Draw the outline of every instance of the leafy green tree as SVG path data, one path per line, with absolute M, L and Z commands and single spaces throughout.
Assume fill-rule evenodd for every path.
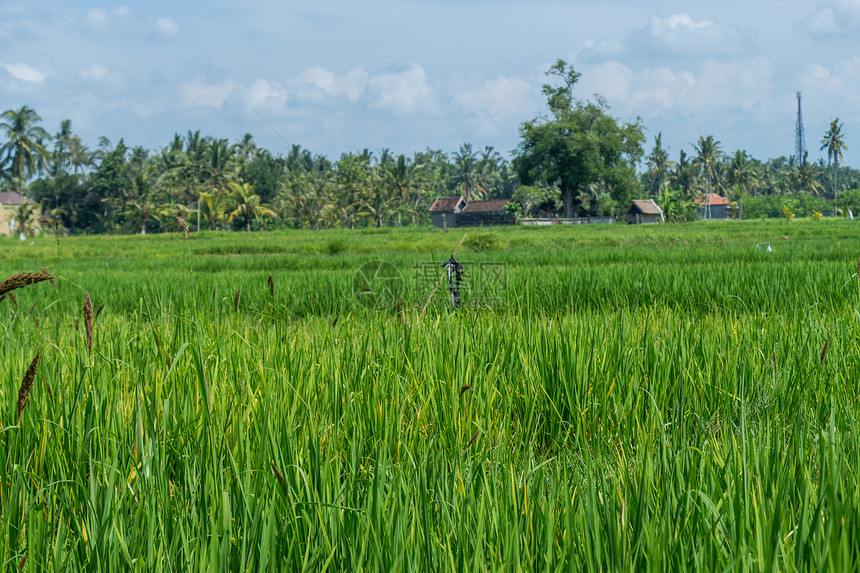
M 514 167 L 522 183 L 528 186 L 540 181 L 548 185 L 557 185 L 561 192 L 565 217 L 573 217 L 580 209 L 579 200 L 592 184 L 603 180 L 615 200 L 623 205 L 638 188 L 634 167 L 642 152 L 643 134 L 639 123 L 628 124 L 620 122 L 608 114 L 605 102 L 599 98 L 594 102 L 581 102 L 574 99 L 573 88 L 581 75 L 563 60 L 559 59 L 545 74 L 561 81 L 561 85 L 543 84 L 542 89 L 551 113 L 551 118 L 537 118 L 523 123 L 520 128 L 521 141 L 516 152 Z
M 842 125 L 837 117 L 831 121 L 830 126 L 821 141 L 821 150 L 827 150 L 828 155 L 832 162 L 833 166 L 833 183 L 834 201 L 837 197 L 837 173 L 839 161 L 843 160 L 843 151 L 848 148 L 845 143 L 845 137 L 842 131 Z
M 103 158 L 90 180 L 90 191 L 94 196 L 96 200 L 101 201 L 103 208 L 99 230 L 114 230 L 119 222 L 117 218 L 124 204 L 125 195 L 131 184 L 130 169 L 126 156 L 128 150 L 121 138 L 116 147 L 108 152 L 103 146 Z
M 42 143 L 50 138 L 46 131 L 38 124 L 41 120 L 40 116 L 31 108 L 25 105 L 16 110 L 11 109 L 4 112 L 0 116 L 0 128 L 9 139 L 0 148 L 0 167 L 7 171 L 7 177 L 11 181 L 13 190 L 20 193 L 25 181 L 37 173 L 42 162 L 50 155 Z

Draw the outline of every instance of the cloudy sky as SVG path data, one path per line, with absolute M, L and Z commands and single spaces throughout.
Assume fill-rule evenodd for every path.
M 429 148 L 454 151 L 465 141 L 480 149 L 489 144 L 508 156 L 518 143 L 517 125 L 545 110 L 540 90 L 545 68 L 559 57 L 570 61 L 582 75 L 578 96 L 604 95 L 616 116 L 632 121 L 641 116 L 650 146 L 659 131 L 674 158 L 702 135 L 714 135 L 728 154 L 740 148 L 761 159 L 794 153 L 795 91 L 802 90 L 807 143 L 811 160 L 821 157 L 820 140 L 833 117 L 842 119 L 847 140 L 846 163 L 860 167 L 860 0 L 703 1 L 557 0 L 288 0 L 284 2 L 153 1 L 118 4 L 36 0 L 0 4 L 0 110 L 29 105 L 39 113 L 51 134 L 65 117 L 92 148 L 100 135 L 153 149 L 165 146 L 174 134 L 193 130 L 234 141 L 249 131 L 261 145 L 278 154 L 294 143 L 331 157 L 362 148 L 408 153 Z

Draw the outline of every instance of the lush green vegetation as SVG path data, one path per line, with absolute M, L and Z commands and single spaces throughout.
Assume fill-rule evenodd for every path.
M 849 220 L 827 219 L 640 227 L 594 226 L 470 231 L 458 253 L 468 279 L 478 262 L 505 264 L 505 282 L 465 286 L 462 309 L 454 313 L 442 286 L 424 314 L 420 313 L 432 286 L 416 280 L 415 264 L 430 263 L 434 275 L 462 239 L 460 233 L 413 229 L 302 231 L 180 234 L 0 240 L 0 278 L 46 266 L 60 278 L 21 288 L 3 302 L 0 358 L 6 366 L 0 393 L 0 564 L 31 570 L 642 570 L 854 570 L 860 558 L 860 436 L 857 374 L 860 361 L 860 283 L 857 276 L 856 224 Z M 357 267 L 376 258 L 392 262 L 404 276 L 403 303 L 375 313 L 356 302 L 352 282 Z M 17 393 L 30 361 L 41 350 L 40 366 L 19 426 Z M 92 353 L 87 350 L 84 304 L 88 290 L 96 312 Z
M 41 117 L 26 105 L 0 115 L 0 189 L 21 192 L 40 206 L 48 228 L 56 221 L 73 234 L 170 232 L 176 229 L 176 217 L 183 217 L 197 230 L 231 230 L 316 229 L 421 225 L 429 220 L 428 209 L 435 198 L 462 194 L 468 201 L 511 197 L 511 208 L 529 215 L 544 214 L 620 216 L 635 198 L 654 197 L 671 223 L 698 219 L 702 194 L 717 193 L 731 200 L 732 213 L 741 218 L 783 218 L 860 213 L 860 172 L 840 163 L 847 140 L 837 117 L 820 142 L 829 161 L 810 162 L 807 156 L 758 160 L 742 150 L 727 153 L 715 135 L 700 135 L 691 149 L 680 149 L 675 162 L 658 132 L 650 152 L 645 153 L 645 124 L 627 123 L 612 116 L 608 102 L 597 96 L 593 102 L 579 99 L 575 89 L 580 74 L 561 59 L 546 72 L 551 82 L 542 87 L 550 114 L 525 121 L 520 126 L 521 142 L 510 161 L 491 146 L 478 151 L 466 142 L 454 153 L 430 148 L 408 155 L 366 149 L 330 159 L 293 144 L 283 155 L 258 147 L 250 133 L 233 142 L 194 131 L 175 135 L 163 148 L 152 150 L 102 138 L 94 152 L 73 132 L 70 119 L 63 121 L 53 137 L 41 126 Z M 14 214 L 18 233 L 31 234 L 37 224 L 36 209 L 23 202 Z

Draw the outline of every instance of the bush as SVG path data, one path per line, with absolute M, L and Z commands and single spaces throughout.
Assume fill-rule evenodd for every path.
M 497 250 L 503 247 L 502 246 L 501 242 L 496 235 L 488 233 L 479 233 L 468 236 L 463 245 L 469 249 L 475 251 L 486 251 Z

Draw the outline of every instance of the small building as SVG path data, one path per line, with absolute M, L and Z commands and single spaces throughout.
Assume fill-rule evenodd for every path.
M 731 213 L 730 200 L 715 193 L 705 193 L 700 198 L 695 200 L 695 203 L 700 206 L 699 214 L 701 218 L 706 220 L 721 219 L 726 219 L 730 217 Z
M 20 205 L 25 203 L 31 205 L 36 205 L 33 201 L 26 197 L 14 191 L 5 191 L 0 193 L 0 234 L 5 235 L 13 235 L 19 231 L 19 226 L 16 220 L 16 215 Z M 33 213 L 37 217 L 41 214 L 37 211 Z
M 516 214 L 507 211 L 506 206 L 512 201 L 509 199 L 497 199 L 493 200 L 483 201 L 469 203 L 460 213 L 456 215 L 456 226 L 461 227 L 493 226 L 500 225 L 512 225 L 516 224 Z
M 431 206 L 430 209 L 431 216 L 434 227 L 440 228 L 447 227 L 456 227 L 456 215 L 462 211 L 467 205 L 465 199 L 461 195 L 456 197 L 437 198 Z
M 630 224 L 652 224 L 664 221 L 662 209 L 651 199 L 645 200 L 633 200 L 626 212 L 626 221 Z

